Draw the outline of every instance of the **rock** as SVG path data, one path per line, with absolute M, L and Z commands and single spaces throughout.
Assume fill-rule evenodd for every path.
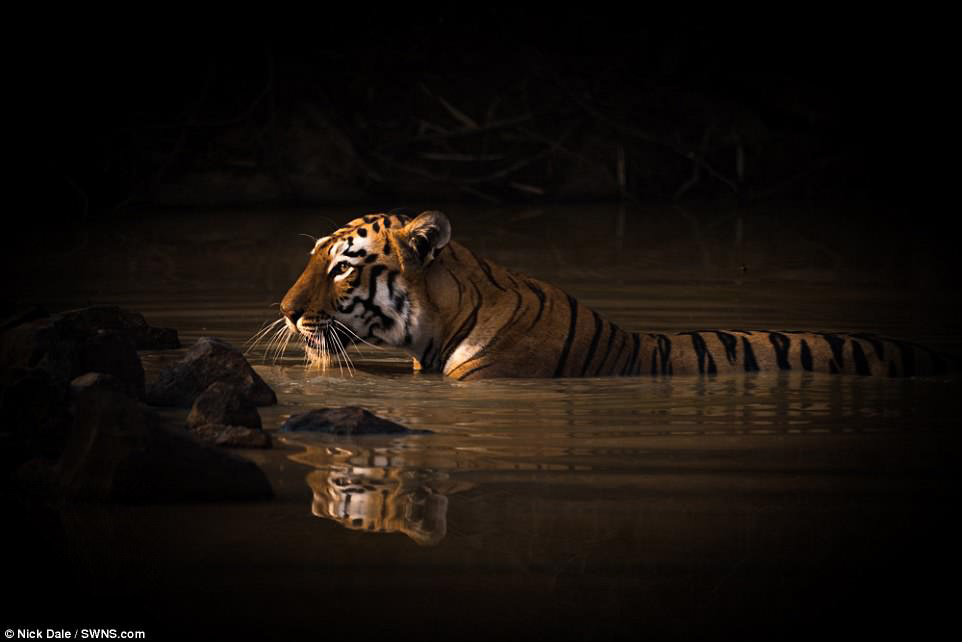
M 133 452 L 117 467 L 111 498 L 118 501 L 138 503 L 151 502 L 268 500 L 273 497 L 273 490 L 263 471 L 253 462 L 213 446 L 206 445 L 186 433 L 152 425 L 149 430 L 147 449 Z
M 23 309 L 10 310 L 5 313 L 3 318 L 0 322 L 0 333 L 4 332 L 19 325 L 39 319 L 49 317 L 49 313 L 43 308 L 38 306 L 31 306 Z
M 148 327 L 146 334 L 139 339 L 138 344 L 138 349 L 149 350 L 159 350 L 180 348 L 181 344 L 176 329 L 168 328 Z
M 206 424 L 194 428 L 191 432 L 194 436 L 206 443 L 212 443 L 221 447 L 244 448 L 269 448 L 273 445 L 270 435 L 262 430 L 239 426 L 233 426 L 217 424 Z
M 90 335 L 100 330 L 112 330 L 128 337 L 138 350 L 151 349 L 173 349 L 181 347 L 176 330 L 167 328 L 153 328 L 148 325 L 143 315 L 114 306 L 103 305 L 78 309 L 65 312 L 60 315 L 79 333 Z
M 377 416 L 365 409 L 353 405 L 336 408 L 323 408 L 292 416 L 281 426 L 283 432 L 309 432 L 339 435 L 409 434 L 424 434 L 432 432 L 425 430 L 414 430 Z
M 4 434 L 2 454 L 3 471 L 9 471 L 29 459 L 38 457 L 52 459 L 59 457 L 65 443 L 70 426 L 67 386 L 53 377 L 48 371 L 35 368 L 30 369 L 16 368 L 3 373 L 3 384 L 0 388 L 0 429 Z
M 89 372 L 74 379 L 70 385 L 71 392 L 75 393 L 81 390 L 95 387 L 109 389 L 120 394 L 126 395 L 127 391 L 127 387 L 125 383 L 113 376 L 105 373 L 95 372 Z
M 117 467 L 135 452 L 145 449 L 148 439 L 148 425 L 152 419 L 142 405 L 126 395 L 122 386 L 115 378 L 100 374 L 79 377 L 70 383 L 70 394 L 74 419 L 70 434 L 59 464 L 60 483 L 68 496 L 83 499 L 109 499 L 112 495 Z
M 249 400 L 238 386 L 218 380 L 212 384 L 195 399 L 187 421 L 188 428 L 194 428 L 207 424 L 216 424 L 260 429 L 262 425 L 260 416 L 255 405 Z
M 15 483 L 23 494 L 33 499 L 42 501 L 55 499 L 59 494 L 59 485 L 55 461 L 41 458 L 35 458 L 27 461 L 18 468 L 14 475 Z
M 79 370 L 111 375 L 124 384 L 127 394 L 142 401 L 145 395 L 145 374 L 133 341 L 125 334 L 111 330 L 97 330 L 94 334 L 90 335 L 79 346 Z
M 80 344 L 84 341 L 84 336 L 78 336 L 74 329 L 60 317 L 55 316 L 33 320 L 13 327 L 0 335 L 0 369 L 33 368 L 44 370 L 64 385 L 80 373 Z
M 274 405 L 278 402 L 275 393 L 253 369 L 241 353 L 225 341 L 211 337 L 201 337 L 187 353 L 183 360 L 162 371 L 155 382 L 147 386 L 147 401 L 152 405 L 160 406 L 191 407 L 195 399 L 213 383 L 222 382 L 237 386 L 248 400 L 258 406 Z
M 120 330 L 96 328 L 89 323 L 89 318 L 80 324 L 65 315 L 54 315 L 17 325 L 0 335 L 0 367 L 13 368 L 35 368 L 47 371 L 52 377 L 65 385 L 76 377 L 87 372 L 96 371 L 112 374 L 129 386 L 129 394 L 143 399 L 145 389 L 143 368 L 136 350 L 136 345 L 130 334 Z
M 74 418 L 74 425 L 58 466 L 58 485 L 68 497 L 89 500 L 109 500 L 133 503 L 265 499 L 272 497 L 272 490 L 262 470 L 252 462 L 196 440 L 185 431 L 168 428 L 159 416 L 119 391 L 117 382 L 102 375 L 79 377 L 71 384 Z

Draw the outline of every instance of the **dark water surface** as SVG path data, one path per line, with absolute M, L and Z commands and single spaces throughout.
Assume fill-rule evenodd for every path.
M 354 356 L 354 372 L 306 370 L 295 346 L 279 353 L 261 342 L 249 356 L 279 396 L 279 406 L 260 410 L 267 430 L 275 430 L 289 415 L 315 407 L 355 404 L 433 434 L 394 438 L 275 437 L 274 450 L 242 453 L 264 466 L 278 496 L 270 503 L 167 506 L 64 506 L 61 515 L 67 541 L 62 584 L 76 615 L 98 625 L 115 623 L 188 633 L 200 626 L 284 640 L 287 632 L 433 638 L 516 637 L 696 639 L 734 636 L 771 639 L 880 632 L 933 633 L 954 619 L 959 571 L 958 480 L 962 386 L 958 377 L 894 380 L 796 373 L 662 379 L 507 380 L 464 383 L 412 372 L 403 354 L 363 347 Z M 592 207 L 531 210 L 450 211 L 455 238 L 496 262 L 556 283 L 628 330 L 687 330 L 704 328 L 866 330 L 913 339 L 950 352 L 960 344 L 957 282 L 942 242 L 914 234 L 912 225 L 875 227 L 838 210 L 801 212 L 793 225 L 785 212 L 665 209 L 649 211 Z M 241 344 L 278 315 L 276 304 L 302 268 L 312 243 L 298 233 L 322 236 L 360 211 L 278 211 L 131 217 L 67 239 L 20 288 L 19 297 L 57 308 L 112 302 L 143 312 L 153 325 L 177 327 L 186 346 L 206 334 Z M 148 379 L 179 353 L 143 353 Z M 59 602 L 51 613 L 72 612 Z

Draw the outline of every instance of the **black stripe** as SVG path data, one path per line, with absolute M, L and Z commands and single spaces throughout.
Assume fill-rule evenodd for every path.
M 462 301 L 464 287 L 462 283 L 454 273 L 449 269 L 445 267 L 446 270 L 455 282 L 458 288 L 458 300 L 457 307 L 460 308 Z
M 609 322 L 609 335 L 605 354 L 598 367 L 595 372 L 595 376 L 598 376 L 607 360 L 610 355 L 617 327 Z
M 659 352 L 658 347 L 653 347 L 651 355 L 651 360 L 650 375 L 654 376 L 658 374 L 657 369 L 657 356 Z
M 744 354 L 743 359 L 744 372 L 756 372 L 760 370 L 756 360 L 752 347 L 747 337 L 742 337 L 743 351 Z
M 524 283 L 534 294 L 538 299 L 538 314 L 535 315 L 534 319 L 528 327 L 529 330 L 534 327 L 536 323 L 541 320 L 541 313 L 544 312 L 544 303 L 547 298 L 543 290 L 526 278 Z
M 433 348 L 433 337 L 429 342 L 419 361 L 423 368 L 427 362 L 427 358 Z
M 692 344 L 696 353 L 699 372 L 701 374 L 705 374 L 707 364 L 707 374 L 717 374 L 717 369 L 714 360 L 710 352 L 704 339 L 699 332 L 686 332 L 681 334 L 687 334 L 691 336 Z
M 418 214 L 411 209 L 403 207 L 394 208 L 387 213 L 396 217 L 400 222 L 405 223 L 409 221 Z M 385 218 L 384 223 L 386 227 L 390 227 L 390 220 Z
M 821 335 L 830 346 L 834 357 L 830 361 L 829 368 L 831 373 L 835 374 L 841 372 L 844 368 L 843 350 L 844 346 L 844 339 L 834 335 L 826 334 Z
M 468 250 L 471 255 L 492 284 L 499 289 L 505 291 L 507 290 L 497 282 L 494 277 L 490 266 L 487 261 L 475 255 L 473 251 Z
M 638 333 L 632 333 L 633 347 L 631 354 L 620 374 L 623 376 L 631 374 L 634 367 L 640 345 L 640 337 Z
M 482 303 L 482 297 L 476 285 L 472 283 L 477 297 L 476 301 L 471 313 L 469 314 L 449 341 L 442 349 L 440 357 L 440 365 L 443 367 L 453 351 L 473 330 L 477 321 L 477 315 Z
M 569 295 L 567 297 L 571 312 L 569 328 L 555 372 L 553 377 L 560 377 L 562 373 L 573 341 L 577 323 L 578 305 L 577 301 Z
M 885 360 L 884 342 L 879 337 L 875 335 L 864 333 L 850 335 L 853 337 L 865 340 L 870 343 L 877 358 L 881 361 Z
M 804 370 L 809 371 L 813 371 L 813 363 L 812 354 L 809 345 L 805 339 L 801 339 L 801 363 Z
M 527 330 L 531 329 L 537 324 L 541 317 L 545 306 L 546 298 L 545 292 L 528 280 L 525 280 L 525 284 L 529 287 L 539 300 L 539 308 L 536 316 Z
M 671 366 L 670 362 L 671 350 L 671 340 L 666 336 L 662 334 L 658 334 L 657 337 L 660 360 L 660 375 L 671 374 Z
M 789 338 L 782 334 L 777 332 L 770 332 L 769 338 L 774 348 L 776 357 L 776 362 L 780 370 L 790 370 L 791 366 L 789 362 L 789 352 L 790 342 Z
M 727 359 L 730 364 L 734 364 L 737 359 L 737 340 L 735 336 L 726 332 L 720 331 L 715 331 L 716 335 L 725 348 L 726 356 Z
M 915 362 L 914 347 L 911 345 L 901 341 L 895 341 L 895 342 L 899 349 L 901 356 L 901 376 L 910 377 L 915 374 Z
M 856 339 L 851 339 L 852 350 L 856 373 L 860 375 L 869 375 L 871 374 L 869 365 L 862 347 Z
M 515 324 L 517 318 L 521 317 L 520 312 L 523 300 L 520 292 L 514 292 L 516 299 L 516 304 L 511 316 L 495 333 L 487 344 L 463 362 L 450 370 L 452 372 L 468 363 L 482 358 L 498 345 L 504 334 L 505 329 Z
M 595 330 L 589 348 L 586 360 L 582 369 L 581 376 L 586 376 L 587 370 L 594 356 L 603 328 L 602 320 L 598 314 L 592 309 L 592 313 L 595 323 Z
M 476 372 L 489 367 L 494 364 L 490 362 L 476 367 L 464 374 L 456 378 L 459 380 L 463 380 L 472 374 Z
M 624 355 L 624 350 L 626 343 L 627 334 L 615 326 L 620 337 L 620 342 L 618 347 L 614 350 L 615 356 L 613 359 L 612 365 L 609 370 L 609 375 L 615 376 L 616 374 L 618 361 L 623 353 Z

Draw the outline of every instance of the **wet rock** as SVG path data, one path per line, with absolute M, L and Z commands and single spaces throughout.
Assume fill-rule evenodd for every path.
M 261 419 L 256 407 L 247 397 L 242 389 L 233 384 L 219 381 L 212 384 L 195 399 L 191 410 L 187 418 L 187 428 L 194 428 L 207 424 L 216 424 L 251 428 L 259 430 L 262 426 Z
M 111 330 L 126 336 L 132 341 L 138 350 L 153 349 L 173 349 L 181 347 L 176 330 L 167 328 L 155 328 L 148 325 L 143 315 L 114 306 L 103 305 L 78 309 L 65 312 L 60 315 L 80 334 L 92 335 L 99 330 Z
M 145 335 L 141 336 L 138 341 L 138 349 L 149 350 L 154 350 L 175 349 L 181 347 L 181 343 L 176 329 L 170 328 L 148 327 Z
M 0 369 L 27 368 L 43 370 L 65 385 L 80 373 L 80 345 L 84 339 L 83 335 L 78 335 L 71 325 L 59 317 L 55 316 L 35 320 L 20 324 L 0 334 Z
M 75 394 L 80 391 L 90 388 L 106 388 L 123 395 L 127 395 L 127 387 L 125 383 L 119 379 L 107 373 L 95 372 L 90 372 L 75 378 L 70 385 L 71 394 Z
M 201 441 L 223 447 L 238 448 L 269 448 L 273 445 L 270 435 L 262 430 L 239 426 L 233 426 L 218 424 L 204 424 L 191 430 L 191 433 Z
M 81 343 L 79 349 L 79 370 L 110 375 L 123 384 L 127 393 L 134 398 L 142 400 L 145 395 L 145 373 L 133 342 L 127 335 L 111 330 L 98 330 Z
M 156 382 L 147 385 L 147 401 L 152 405 L 160 406 L 191 407 L 195 399 L 213 383 L 222 382 L 238 387 L 249 401 L 258 406 L 274 405 L 278 402 L 275 393 L 253 369 L 241 353 L 223 340 L 211 337 L 201 337 L 188 352 L 182 361 L 161 372 Z
M 292 416 L 282 426 L 282 432 L 308 432 L 338 435 L 412 434 L 423 434 L 432 432 L 425 430 L 415 430 L 377 416 L 365 409 L 353 405 L 335 408 L 323 408 Z
M 97 328 L 87 323 L 78 323 L 65 315 L 54 315 L 49 317 L 38 319 L 15 326 L 0 335 L 0 367 L 11 368 L 34 368 L 44 370 L 65 385 L 76 377 L 87 372 L 96 371 L 112 374 L 129 385 L 129 394 L 143 399 L 145 389 L 143 368 L 136 350 L 136 345 L 130 334 L 119 330 Z
M 254 463 L 194 439 L 185 431 L 165 426 L 162 419 L 143 405 L 125 395 L 109 377 L 95 375 L 77 378 L 71 385 L 74 425 L 58 467 L 58 485 L 68 497 L 90 500 L 109 500 L 135 503 L 269 499 L 273 491 L 263 472 Z
M 109 499 L 112 495 L 117 467 L 134 453 L 147 447 L 148 425 L 153 419 L 142 405 L 125 394 L 125 387 L 115 378 L 101 373 L 80 377 L 71 382 L 70 393 L 74 421 L 59 465 L 60 483 L 68 496 L 84 499 Z
M 53 377 L 48 371 L 35 368 L 27 369 L 17 368 L 3 372 L 3 380 L 0 389 L 0 431 L 3 435 L 1 455 L 4 471 L 9 471 L 32 457 L 57 458 L 62 450 L 70 427 L 67 386 Z

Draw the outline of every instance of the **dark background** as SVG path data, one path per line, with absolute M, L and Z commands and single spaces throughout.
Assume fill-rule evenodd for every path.
M 949 130 L 939 128 L 947 47 L 936 18 L 890 14 L 849 16 L 822 10 L 723 15 L 603 12 L 593 16 L 571 9 L 534 10 L 473 8 L 460 13 L 325 9 L 281 29 L 267 19 L 256 29 L 224 23 L 201 27 L 189 16 L 141 19 L 116 28 L 68 26 L 45 36 L 17 62 L 25 84 L 16 98 L 26 107 L 31 156 L 26 166 L 37 212 L 64 219 L 156 206 L 355 203 L 364 209 L 413 202 L 555 203 L 626 198 L 639 203 L 728 199 L 744 206 L 773 201 L 851 200 L 887 206 L 908 204 L 939 187 L 942 162 L 934 153 Z

